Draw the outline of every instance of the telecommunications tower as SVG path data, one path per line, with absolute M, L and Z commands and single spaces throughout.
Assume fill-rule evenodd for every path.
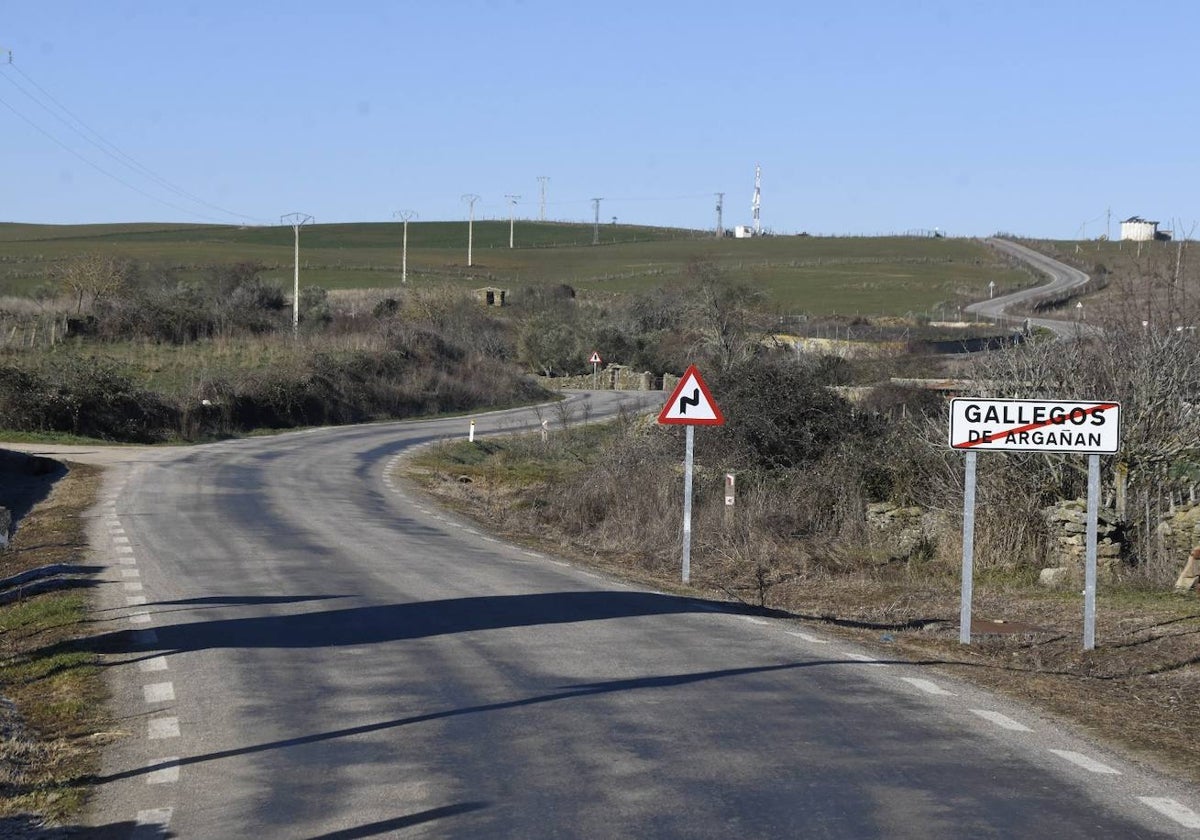
M 756 163 L 754 192 L 752 203 L 753 235 L 758 236 L 762 234 L 760 213 L 761 205 L 761 166 Z

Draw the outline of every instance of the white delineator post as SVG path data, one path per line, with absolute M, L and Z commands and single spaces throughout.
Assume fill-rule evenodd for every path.
M 474 420 L 471 420 L 469 424 L 469 431 L 468 438 L 469 442 L 474 442 L 475 436 L 476 424 Z

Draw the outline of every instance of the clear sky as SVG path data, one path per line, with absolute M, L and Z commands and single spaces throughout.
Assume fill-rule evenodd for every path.
M 749 223 L 755 163 L 762 164 L 762 224 L 780 233 L 882 233 L 939 227 L 953 234 L 984 235 L 1000 231 L 1064 238 L 1102 234 L 1109 207 L 1115 221 L 1135 214 L 1187 227 L 1200 218 L 1194 57 L 1200 40 L 1200 4 L 1088 2 L 799 2 L 575 2 L 571 0 L 433 0 L 384 2 L 169 0 L 8 3 L 0 20 L 0 45 L 13 51 L 13 64 L 0 67 L 0 220 L 27 222 L 199 221 L 277 223 L 280 214 L 302 210 L 321 222 L 390 220 L 397 209 L 414 209 L 422 220 L 466 219 L 465 192 L 480 195 L 475 218 L 507 218 L 506 194 L 520 194 L 517 217 L 538 217 L 540 176 L 546 176 L 547 219 L 592 220 L 592 197 L 602 197 L 601 220 L 692 227 L 715 225 L 715 193 L 725 192 L 725 226 Z

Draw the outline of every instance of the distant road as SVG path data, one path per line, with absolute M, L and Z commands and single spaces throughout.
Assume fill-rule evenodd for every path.
M 1007 314 L 1009 310 L 1030 303 L 1051 293 L 1060 293 L 1083 286 L 1090 279 L 1088 274 L 1026 247 L 1004 239 L 992 238 L 983 240 L 991 246 L 1024 262 L 1051 278 L 1049 283 L 968 305 L 965 311 L 996 321 L 1025 321 L 1024 317 Z M 1097 329 L 1073 320 L 1029 317 L 1029 325 L 1051 330 L 1059 339 L 1077 338 L 1082 334 L 1094 334 Z

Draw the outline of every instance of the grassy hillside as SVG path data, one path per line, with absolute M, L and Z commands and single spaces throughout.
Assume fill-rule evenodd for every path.
M 600 246 L 592 246 L 593 226 L 581 224 L 517 222 L 514 249 L 508 249 L 509 224 L 501 221 L 484 221 L 474 224 L 474 266 L 467 268 L 467 226 L 465 222 L 414 222 L 409 225 L 408 278 L 415 283 L 444 283 L 468 288 L 491 284 L 509 287 L 566 282 L 586 295 L 629 292 L 681 278 L 689 259 L 715 261 L 733 277 L 761 287 L 776 306 L 788 312 L 886 314 L 931 312 L 982 297 L 993 280 L 999 292 L 1032 282 L 1030 275 L 1012 268 L 975 241 L 945 239 L 776 237 L 751 240 L 713 239 L 701 231 L 602 224 Z M 26 295 L 50 281 L 56 267 L 83 253 L 101 252 L 174 268 L 184 279 L 201 279 L 208 264 L 256 260 L 268 266 L 263 278 L 291 286 L 293 237 L 291 228 L 152 224 L 64 226 L 5 224 L 0 225 L 0 292 Z M 402 226 L 398 223 L 310 225 L 301 233 L 301 282 L 331 289 L 384 288 L 399 285 Z

